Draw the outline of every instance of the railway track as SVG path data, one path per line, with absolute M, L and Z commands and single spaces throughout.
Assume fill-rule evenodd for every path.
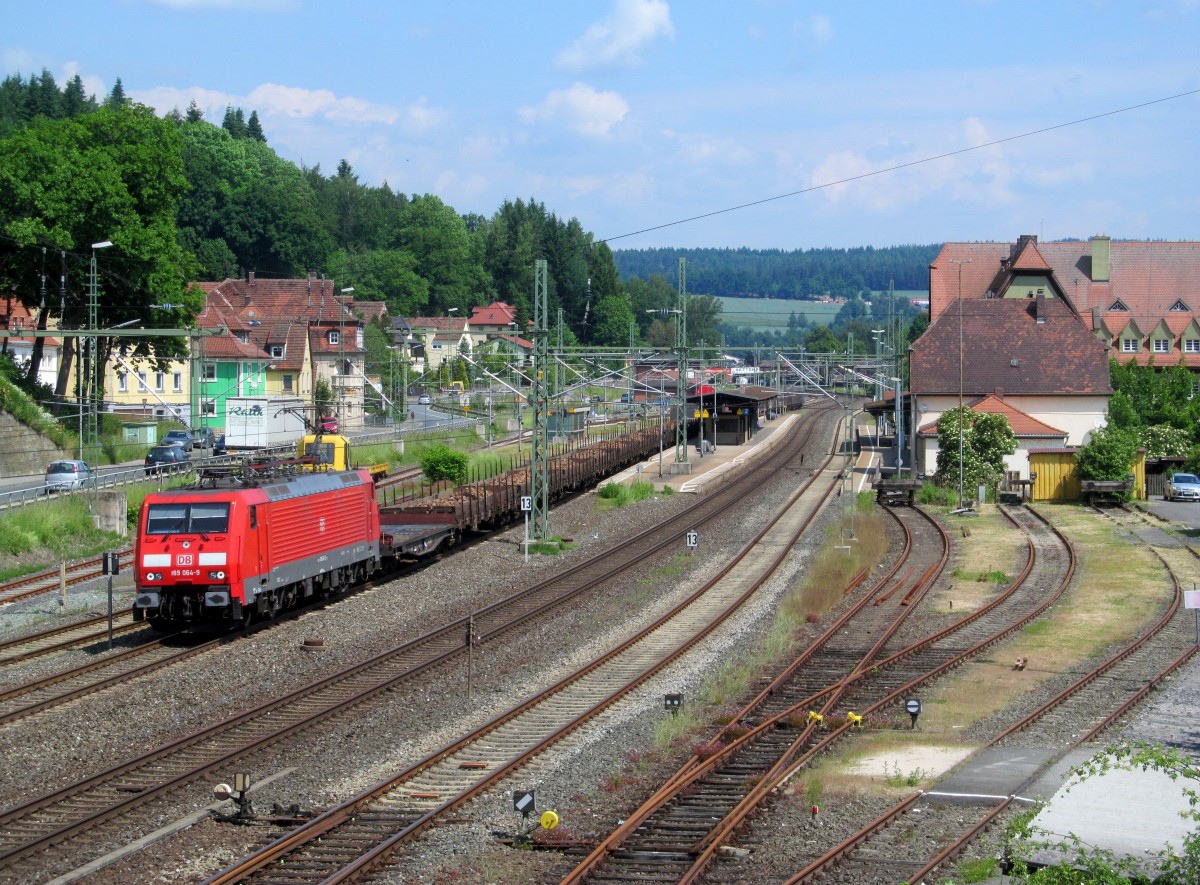
M 1171 576 L 1174 586 L 1173 596 L 1160 617 L 1135 639 L 1123 645 L 1098 664 L 1081 667 L 1047 699 L 1017 712 L 1019 719 L 991 737 L 980 751 L 996 747 L 1023 748 L 1053 751 L 1042 767 L 1052 764 L 1072 750 L 1089 745 L 1125 716 L 1161 683 L 1195 655 L 1194 618 L 1181 607 L 1182 582 L 1196 571 L 1197 555 L 1186 544 L 1152 548 Z M 993 801 L 942 796 L 936 791 L 910 796 L 786 881 L 792 885 L 819 879 L 823 883 L 892 883 L 899 879 L 918 881 L 933 876 L 961 855 L 973 841 L 1004 817 L 1032 785 L 1032 777 L 1006 798 Z M 1100 511 L 1102 516 L 1132 531 L 1153 525 L 1140 514 Z
M 820 472 L 802 487 L 768 527 L 715 577 L 683 603 L 624 644 L 465 737 L 315 819 L 210 880 L 213 885 L 229 883 L 339 881 L 366 875 L 399 847 L 443 816 L 474 798 L 570 734 L 704 639 L 755 593 L 780 564 L 839 483 L 836 470 L 828 470 L 828 459 Z
M 65 578 L 61 567 L 51 568 L 0 583 L 0 606 L 5 605 L 59 589 L 64 582 L 69 587 L 92 580 L 99 579 L 102 575 L 102 557 L 93 557 L 65 565 Z M 132 549 L 119 551 L 121 570 L 129 568 L 132 563 Z
M 718 847 L 730 843 L 752 814 L 789 777 L 856 727 L 854 717 L 888 712 L 909 691 L 986 649 L 1043 611 L 1057 596 L 1040 590 L 1056 574 L 1061 594 L 1074 570 L 1068 546 L 1042 523 L 1017 513 L 1031 541 L 1025 571 L 985 607 L 910 646 L 889 652 L 887 648 L 906 613 L 895 614 L 891 633 L 868 647 L 865 638 L 849 649 L 840 639 L 857 634 L 873 635 L 880 627 L 877 604 L 856 606 L 817 641 L 815 651 L 806 651 L 765 691 L 749 703 L 710 743 L 720 751 L 690 760 L 564 879 L 564 883 L 625 881 L 640 875 L 673 882 L 698 882 L 713 861 Z M 892 590 L 879 586 L 866 599 L 900 607 Z M 923 579 L 912 586 L 918 594 Z
M 84 646 L 107 639 L 108 621 L 107 616 L 97 616 L 70 624 L 56 627 L 0 643 L 0 667 L 18 664 L 47 654 Z M 142 631 L 150 632 L 145 624 L 133 622 L 130 612 L 113 613 L 113 636 L 117 636 Z
M 345 713 L 432 668 L 464 656 L 468 619 L 463 618 L 301 689 L 236 715 L 181 740 L 0 813 L 0 864 L 16 869 L 45 869 L 49 849 L 85 832 L 90 844 L 103 843 L 105 837 L 94 829 L 122 817 L 213 770 L 299 734 L 316 723 Z M 719 516 L 743 495 L 787 468 L 789 457 L 803 448 L 808 438 L 801 433 L 781 448 L 780 454 L 719 491 L 698 500 L 686 513 L 602 554 L 476 614 L 472 619 L 480 643 L 495 641 L 528 620 L 598 586 L 620 572 L 677 546 L 685 533 Z M 812 433 L 819 411 L 805 421 L 807 435 Z
M 1085 746 L 1123 717 L 1149 693 L 1194 654 L 1192 617 L 1180 613 L 1180 574 L 1167 555 L 1163 560 L 1175 581 L 1174 597 L 1156 622 L 1143 634 L 1093 667 L 1084 668 L 1043 702 L 1021 712 L 1018 722 L 994 735 L 979 752 L 998 746 L 1050 749 L 1055 753 L 1044 765 L 1077 747 Z M 786 880 L 789 885 L 820 879 L 822 883 L 891 884 L 898 880 L 920 881 L 948 873 L 944 869 L 1009 812 L 1032 783 L 1033 776 L 1004 800 L 946 795 L 935 790 L 907 797 Z M 1195 554 L 1182 546 L 1172 549 L 1188 572 L 1195 570 Z M 714 880 L 727 880 L 728 871 Z

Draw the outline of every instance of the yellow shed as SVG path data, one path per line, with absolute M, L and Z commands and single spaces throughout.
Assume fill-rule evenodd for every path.
M 1033 481 L 1031 500 L 1035 502 L 1042 501 L 1062 502 L 1079 500 L 1081 496 L 1081 486 L 1077 471 L 1076 455 L 1077 447 L 1049 449 L 1029 449 L 1030 474 Z M 1145 452 L 1140 448 L 1130 470 L 1134 477 L 1133 497 L 1143 501 L 1146 497 Z

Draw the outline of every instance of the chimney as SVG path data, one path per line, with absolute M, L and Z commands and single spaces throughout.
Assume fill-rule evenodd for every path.
M 1110 282 L 1110 237 L 1102 234 L 1091 237 L 1092 262 L 1091 277 L 1092 282 Z
M 248 286 L 253 288 L 255 284 L 255 271 L 248 271 Z
M 1002 401 L 1004 400 L 1004 393 L 1003 388 L 997 386 L 994 390 L 994 396 Z
M 1044 293 L 1039 291 L 1035 300 L 1036 322 L 1043 325 L 1046 321 L 1046 297 Z

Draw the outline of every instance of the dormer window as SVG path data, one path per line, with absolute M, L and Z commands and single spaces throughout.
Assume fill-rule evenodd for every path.
M 1140 349 L 1140 343 L 1138 339 L 1134 338 L 1125 338 L 1121 340 L 1121 353 L 1137 353 Z
M 1168 353 L 1170 352 L 1170 343 L 1168 339 L 1162 338 L 1155 338 L 1152 342 L 1152 351 L 1157 354 Z
M 1122 301 L 1118 299 L 1112 303 L 1108 309 L 1110 311 L 1115 311 L 1128 312 L 1128 308 Z
M 248 332 L 244 331 L 238 331 L 233 334 L 237 340 L 242 343 L 248 343 Z
M 1181 300 L 1178 300 L 1168 309 L 1173 312 L 1190 312 L 1190 308 Z
M 340 344 L 340 333 L 335 330 L 331 330 L 328 334 L 328 343 L 331 345 L 336 345 Z
M 284 345 L 271 345 L 270 350 L 270 355 L 272 359 L 280 359 L 284 357 Z

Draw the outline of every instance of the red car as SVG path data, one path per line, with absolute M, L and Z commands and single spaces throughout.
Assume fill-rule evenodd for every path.
M 321 433 L 335 434 L 338 433 L 339 427 L 337 418 L 327 416 L 320 419 L 319 425 Z

